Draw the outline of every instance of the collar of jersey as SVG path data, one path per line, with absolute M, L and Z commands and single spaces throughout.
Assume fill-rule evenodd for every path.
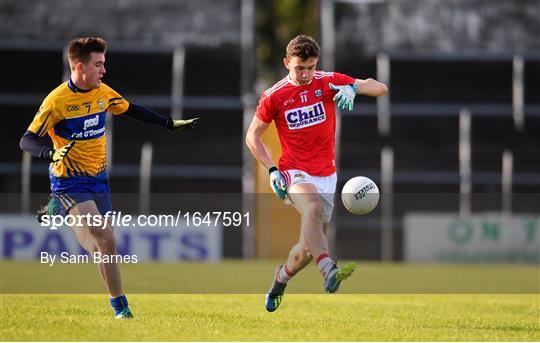
M 85 90 L 80 88 L 76 86 L 70 78 L 68 81 L 67 86 L 68 84 L 69 89 L 75 93 L 86 93 L 90 91 L 91 90 Z
M 312 78 L 307 84 L 303 85 L 298 84 L 298 83 L 293 80 L 292 79 L 288 73 L 287 77 L 287 81 L 293 85 L 296 86 L 305 86 L 311 84 L 311 83 L 313 80 Z

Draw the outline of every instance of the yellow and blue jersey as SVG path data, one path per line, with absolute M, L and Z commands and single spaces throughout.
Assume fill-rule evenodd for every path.
M 43 102 L 28 129 L 42 138 L 47 134 L 51 137 L 55 150 L 76 140 L 76 143 L 65 158 L 56 163 L 51 163 L 50 169 L 51 182 L 54 190 L 53 184 L 56 180 L 97 178 L 101 179 L 106 178 L 105 171 L 106 165 L 106 146 L 105 125 L 107 112 L 117 115 L 124 113 L 129 108 L 129 103 L 119 94 L 107 85 L 103 83 L 97 88 L 87 91 L 80 90 L 70 81 L 66 81 L 50 93 Z

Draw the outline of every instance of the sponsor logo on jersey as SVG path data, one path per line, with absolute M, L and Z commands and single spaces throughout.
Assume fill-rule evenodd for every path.
M 326 115 L 322 101 L 315 104 L 293 109 L 285 112 L 285 117 L 289 130 L 295 130 L 319 124 L 326 121 Z
M 68 139 L 73 139 L 82 140 L 98 138 L 105 134 L 105 125 L 106 111 L 89 115 L 70 118 L 66 118 L 58 123 L 54 128 L 55 133 L 59 136 Z
M 102 127 L 98 129 L 85 130 L 87 131 L 72 133 L 71 135 L 71 139 L 84 139 L 95 138 L 99 137 L 104 134 L 105 130 L 105 127 Z
M 80 108 L 76 105 L 67 105 L 66 107 L 66 111 L 69 112 L 79 111 Z
M 97 126 L 99 123 L 99 115 L 95 115 L 95 116 L 89 119 L 84 120 L 83 129 L 83 130 L 87 130 L 90 127 Z

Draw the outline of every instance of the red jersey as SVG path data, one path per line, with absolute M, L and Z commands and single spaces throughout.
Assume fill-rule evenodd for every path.
M 327 176 L 336 172 L 335 161 L 335 106 L 333 99 L 336 92 L 330 89 L 328 84 L 340 85 L 353 84 L 355 79 L 347 75 L 334 72 L 315 71 L 312 81 L 306 85 L 295 85 L 289 75 L 264 92 L 261 97 L 255 115 L 261 120 L 267 123 L 275 122 L 282 150 L 282 155 L 279 160 L 278 166 L 280 170 L 297 169 L 302 170 L 313 176 Z

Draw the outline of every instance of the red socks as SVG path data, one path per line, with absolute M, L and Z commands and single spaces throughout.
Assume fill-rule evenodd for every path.
M 316 260 L 317 266 L 322 275 L 323 275 L 324 279 L 326 279 L 328 274 L 333 267 L 334 267 L 334 263 L 329 254 L 327 253 L 322 253 L 322 254 L 318 256 Z
M 287 265 L 283 265 L 277 273 L 276 276 L 276 280 L 281 283 L 285 284 L 295 275 L 289 271 L 286 266 Z

